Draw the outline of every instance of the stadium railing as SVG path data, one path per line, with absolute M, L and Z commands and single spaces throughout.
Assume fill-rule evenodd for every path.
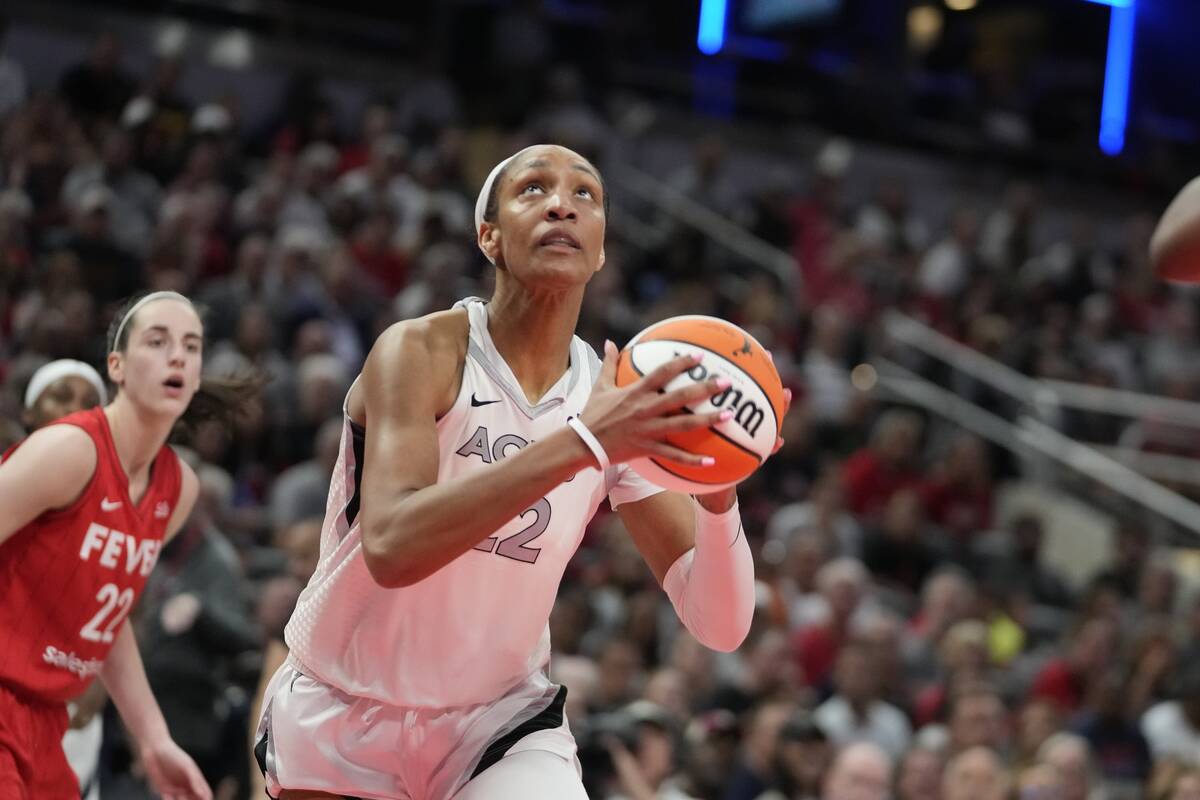
M 788 253 L 758 238 L 741 226 L 695 201 L 653 176 L 635 168 L 625 165 L 615 169 L 614 180 L 622 191 L 644 203 L 660 210 L 679 222 L 703 234 L 713 242 L 777 278 L 784 288 L 794 293 L 799 287 L 800 275 L 794 258 Z
M 887 395 L 923 409 L 990 441 L 1022 458 L 1029 477 L 1051 480 L 1047 466 L 1063 467 L 1196 536 L 1200 536 L 1200 505 L 1138 472 L 1099 449 L 1072 439 L 1030 415 L 1020 415 L 1015 423 L 985 409 L 885 358 L 875 358 L 873 363 L 878 374 L 879 386 Z
M 1054 468 L 1064 468 L 1191 534 L 1200 537 L 1200 505 L 1147 476 L 1170 482 L 1186 475 L 1189 482 L 1198 482 L 1200 463 L 1186 458 L 1160 456 L 1122 447 L 1096 446 L 1067 437 L 1060 430 L 1063 409 L 1098 412 L 1136 419 L 1151 416 L 1160 421 L 1200 428 L 1200 403 L 1075 383 L 1032 378 L 901 313 L 892 310 L 883 316 L 882 328 L 892 343 L 902 344 L 1010 398 L 1019 410 L 1014 421 L 1000 416 L 887 359 L 874 358 L 881 388 L 896 398 L 918 406 L 983 437 L 1022 458 L 1028 476 L 1053 482 Z M 618 169 L 615 178 L 623 191 L 697 231 L 715 243 L 780 279 L 784 286 L 797 290 L 800 278 L 794 258 L 647 173 L 627 166 Z

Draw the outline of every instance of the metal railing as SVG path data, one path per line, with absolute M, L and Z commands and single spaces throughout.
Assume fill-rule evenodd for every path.
M 1111 492 L 1153 512 L 1183 529 L 1200 537 L 1200 505 L 1159 484 L 1097 449 L 1074 440 L 1030 416 L 1022 416 L 1014 423 L 988 411 L 886 359 L 874 359 L 880 388 L 895 398 L 917 406 L 941 417 L 1019 456 L 1045 459 L 1102 485 Z
M 1090 447 L 1144 475 L 1162 483 L 1200 487 L 1200 460 L 1176 455 L 1139 450 L 1134 448 L 1097 443 L 1084 443 Z
M 1200 427 L 1200 404 L 1149 395 L 1066 382 L 1035 379 L 950 338 L 908 316 L 893 311 L 883 315 L 883 328 L 889 337 L 939 361 L 1017 401 L 1029 412 L 1020 414 L 1015 424 L 885 359 L 874 359 L 882 387 L 894 396 L 920 406 L 1015 453 L 1057 465 L 1095 481 L 1109 491 L 1200 536 L 1200 506 L 1154 481 L 1122 462 L 1142 464 L 1126 454 L 1116 457 L 1074 440 L 1047 424 L 1064 407 L 1132 417 L 1152 415 L 1159 420 Z M 800 277 L 792 257 L 642 171 L 625 166 L 616 172 L 620 188 L 650 205 L 657 207 L 733 252 L 777 276 L 787 286 L 794 286 Z M 1181 464 L 1171 463 L 1173 473 Z M 1161 460 L 1155 467 L 1165 470 Z
M 622 191 L 667 214 L 679 222 L 703 234 L 717 244 L 776 277 L 785 288 L 792 290 L 798 289 L 800 278 L 795 259 L 788 253 L 764 241 L 718 213 L 693 200 L 669 185 L 638 169 L 622 165 L 608 173 Z
M 1166 397 L 1059 380 L 1031 378 L 976 350 L 953 340 L 921 322 L 896 311 L 891 311 L 883 316 L 884 331 L 894 340 L 905 344 L 945 363 L 962 373 L 1044 413 L 1051 413 L 1054 409 L 1069 408 L 1129 418 L 1153 417 L 1157 421 L 1191 427 L 1200 428 L 1200 404 Z

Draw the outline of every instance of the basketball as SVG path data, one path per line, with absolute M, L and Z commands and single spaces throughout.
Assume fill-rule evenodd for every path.
M 685 408 L 684 413 L 705 413 L 724 410 L 733 411 L 734 417 L 718 425 L 670 435 L 665 441 L 689 452 L 714 458 L 715 464 L 707 467 L 679 465 L 654 456 L 629 462 L 631 467 L 646 479 L 666 489 L 695 494 L 711 493 L 731 486 L 748 477 L 770 455 L 780 433 L 784 411 L 784 390 L 768 352 L 749 334 L 737 326 L 717 318 L 696 315 L 675 317 L 653 324 L 634 337 L 620 354 L 616 379 L 617 386 L 627 386 L 678 355 L 698 354 L 702 361 L 670 382 L 663 391 L 671 391 L 686 386 L 688 382 L 706 380 L 715 376 L 728 378 L 732 385 L 722 393 Z

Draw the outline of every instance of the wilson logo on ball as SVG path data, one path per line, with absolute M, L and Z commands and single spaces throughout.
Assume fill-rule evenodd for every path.
M 757 435 L 759 427 L 765 418 L 765 412 L 759 405 L 748 399 L 744 399 L 741 390 L 732 387 L 711 399 L 712 405 L 718 409 L 724 408 L 729 400 L 729 409 L 735 412 L 734 420 L 752 437 Z M 693 380 L 699 382 L 710 378 L 710 370 L 701 362 L 684 373 Z M 673 353 L 674 357 L 686 355 L 676 349 Z M 724 371 L 713 371 L 711 375 L 724 375 Z M 748 337 L 746 341 L 746 353 L 750 354 Z M 739 355 L 742 351 L 734 351 L 733 355 Z
M 765 411 L 752 401 L 743 398 L 743 392 L 732 387 L 724 392 L 712 398 L 712 404 L 718 408 L 725 408 L 727 399 L 729 409 L 735 412 L 734 420 L 752 437 L 757 436 L 759 428 L 765 418 Z

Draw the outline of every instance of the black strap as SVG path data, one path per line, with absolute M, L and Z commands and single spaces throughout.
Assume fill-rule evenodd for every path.
M 257 741 L 253 750 L 254 756 L 260 770 L 265 778 L 267 774 L 266 757 L 269 732 L 265 730 L 263 734 Z M 268 792 L 265 792 L 268 798 L 275 800 Z
M 266 756 L 268 744 L 269 731 L 264 731 L 262 736 L 255 745 L 253 752 L 258 765 L 265 778 L 267 773 L 266 762 Z M 342 796 L 347 800 L 359 800 L 361 799 L 348 796 Z M 272 800 L 278 800 L 270 795 L 269 792 L 265 792 L 266 796 Z
M 547 708 L 500 738 L 489 744 L 471 776 L 473 779 L 503 758 L 509 749 L 521 739 L 533 732 L 558 728 L 563 724 L 565 699 L 567 694 L 567 686 L 560 686 L 555 698 Z
M 87 800 L 88 795 L 98 783 L 98 774 L 99 770 L 98 769 L 89 776 L 87 781 L 82 784 L 80 794 L 82 800 Z

